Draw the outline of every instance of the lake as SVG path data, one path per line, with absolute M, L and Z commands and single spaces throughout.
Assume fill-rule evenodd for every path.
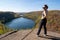
M 7 27 L 15 30 L 16 28 L 17 30 L 24 29 L 29 29 L 34 27 L 35 23 L 33 20 L 21 17 L 20 18 L 14 19 L 11 21 L 5 24 Z

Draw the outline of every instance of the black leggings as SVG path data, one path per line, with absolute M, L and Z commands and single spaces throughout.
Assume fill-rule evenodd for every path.
M 38 36 L 40 33 L 43 25 L 44 29 L 44 34 L 47 34 L 47 28 L 46 27 L 47 19 L 45 18 L 41 20 L 40 26 L 38 31 L 37 34 Z

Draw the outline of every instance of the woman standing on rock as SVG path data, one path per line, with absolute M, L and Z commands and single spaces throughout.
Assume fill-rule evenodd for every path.
M 40 26 L 38 32 L 37 33 L 38 37 L 41 31 L 43 25 L 44 29 L 44 36 L 48 35 L 47 34 L 47 28 L 46 27 L 47 19 L 48 9 L 47 11 L 48 7 L 47 5 L 44 5 L 42 14 Z

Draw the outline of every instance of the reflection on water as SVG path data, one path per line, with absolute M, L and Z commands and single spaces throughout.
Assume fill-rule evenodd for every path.
M 33 28 L 35 23 L 34 21 L 26 18 L 20 17 L 22 18 L 19 18 L 15 19 L 10 22 L 6 23 L 7 26 L 12 29 L 19 29 L 17 30 L 21 29 L 24 29 Z

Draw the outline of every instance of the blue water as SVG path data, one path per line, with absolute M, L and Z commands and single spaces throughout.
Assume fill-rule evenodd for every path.
M 29 27 L 29 29 L 34 27 L 35 23 L 33 20 L 21 17 L 22 18 L 18 18 L 11 21 L 7 23 L 6 24 L 8 28 L 20 30 L 21 29 L 28 29 Z

